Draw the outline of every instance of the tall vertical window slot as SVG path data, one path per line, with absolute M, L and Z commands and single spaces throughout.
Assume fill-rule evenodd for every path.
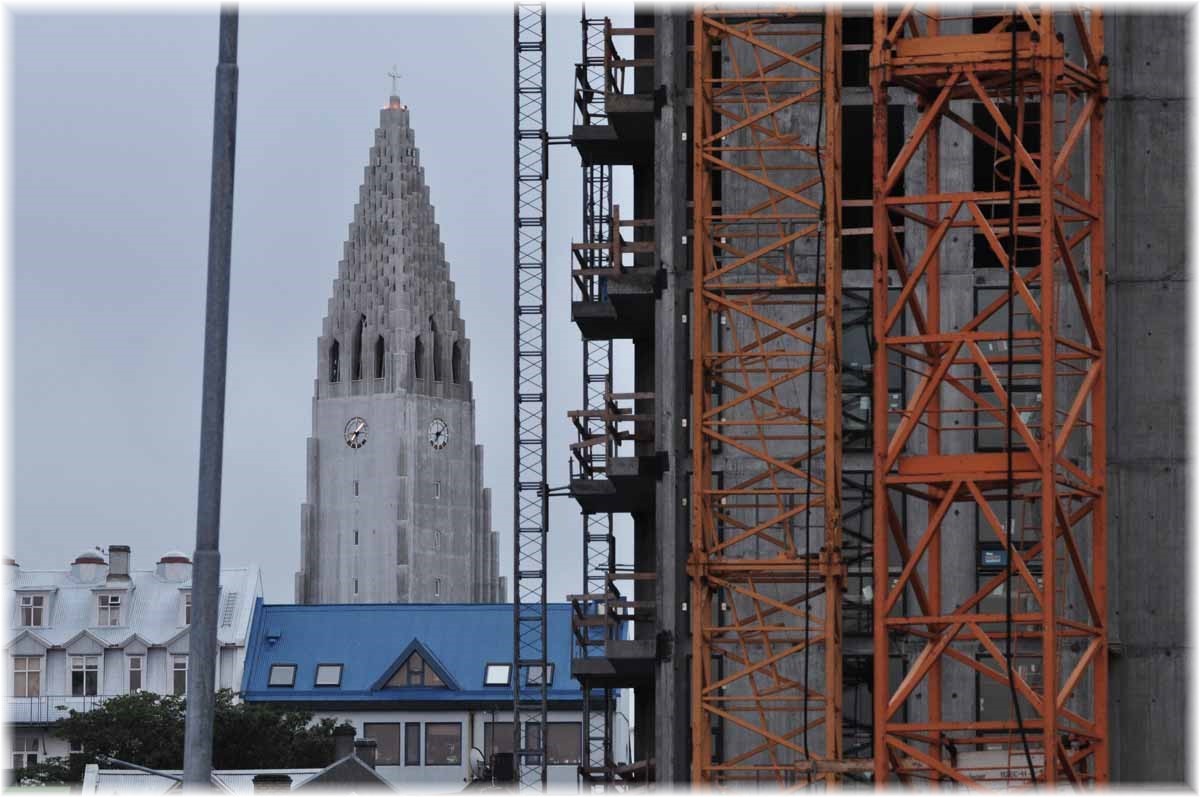
M 385 345 L 384 338 L 381 334 L 377 339 L 375 344 L 375 348 L 374 363 L 375 361 L 374 375 L 376 379 L 380 379 L 384 377 L 385 373 Z
M 419 335 L 415 337 L 414 346 L 414 352 L 413 356 L 414 368 L 414 376 L 418 379 L 424 378 L 423 368 L 424 354 L 424 345 L 421 336 Z
M 144 657 L 139 655 L 133 655 L 128 657 L 127 661 L 128 665 L 128 689 L 129 693 L 134 693 L 140 691 L 143 687 L 143 671 Z
M 329 382 L 334 383 L 339 382 L 340 354 L 340 347 L 339 342 L 335 339 L 330 346 L 329 365 Z
M 182 696 L 186 694 L 187 682 L 188 659 L 187 655 L 173 655 L 172 660 L 172 678 L 173 694 L 177 696 Z
M 365 316 L 360 316 L 356 329 L 355 336 L 353 341 L 352 362 L 352 380 L 357 381 L 362 378 L 362 362 L 363 334 L 365 323 Z
M 442 369 L 440 339 L 436 322 L 431 315 L 429 321 L 432 340 L 432 349 L 433 361 L 432 368 L 434 381 L 442 381 Z
M 461 342 L 455 341 L 452 348 L 452 356 L 451 360 L 452 372 L 452 379 L 455 384 L 461 383 L 462 379 L 462 351 Z

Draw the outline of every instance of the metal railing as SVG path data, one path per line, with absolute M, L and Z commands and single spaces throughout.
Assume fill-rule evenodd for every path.
M 8 719 L 11 724 L 47 724 L 68 717 L 71 711 L 84 712 L 92 710 L 108 699 L 117 695 L 96 695 L 86 696 L 64 695 L 41 695 L 26 697 L 8 697 Z
M 567 596 L 572 605 L 573 658 L 584 658 L 604 656 L 607 641 L 633 639 L 630 625 L 636 622 L 653 622 L 656 605 L 655 601 L 640 601 L 625 596 L 614 582 L 621 581 L 653 581 L 656 577 L 655 573 L 649 572 L 616 571 L 606 575 L 604 592 Z
M 571 244 L 571 250 L 575 265 L 572 271 L 574 299 L 584 301 L 601 301 L 607 298 L 608 279 L 620 277 L 625 270 L 637 264 L 634 260 L 627 262 L 625 257 L 636 258 L 640 254 L 653 254 L 656 250 L 654 239 L 654 221 L 642 219 L 621 220 L 619 205 L 613 205 L 608 225 L 608 240 Z M 625 240 L 622 230 L 630 231 L 632 240 Z
M 603 409 L 572 410 L 567 413 L 576 428 L 579 440 L 569 446 L 572 454 L 570 469 L 572 478 L 601 478 L 607 473 L 609 460 L 619 455 L 621 444 L 627 442 L 653 441 L 653 413 L 638 413 L 632 408 L 618 402 L 653 401 L 654 392 L 613 393 L 612 378 L 609 374 L 605 379 Z
M 617 46 L 617 38 L 629 39 L 631 46 L 635 46 L 635 40 L 638 36 L 653 37 L 654 28 L 614 28 L 610 19 L 606 18 L 604 26 L 605 45 L 604 54 L 605 94 L 626 94 L 626 74 L 628 70 L 643 67 L 654 67 L 654 58 L 622 58 Z

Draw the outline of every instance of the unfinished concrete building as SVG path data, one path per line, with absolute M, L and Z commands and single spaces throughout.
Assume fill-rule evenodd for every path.
M 592 695 L 582 776 L 593 783 L 692 782 L 771 787 L 827 783 L 1180 783 L 1186 778 L 1185 369 L 1186 16 L 1021 6 L 1001 8 L 781 9 L 637 7 L 630 28 L 584 13 L 571 140 L 582 165 L 584 233 L 572 252 L 571 316 L 582 335 L 585 377 L 570 491 L 583 516 L 584 578 L 576 603 L 575 675 Z M 612 746 L 611 689 L 632 689 L 636 718 L 634 761 L 618 765 Z M 633 346 L 633 392 L 613 390 L 613 344 Z M 617 561 L 612 514 L 631 516 L 633 561 Z M 632 176 L 632 206 L 613 205 L 614 174 Z M 535 30 L 538 7 L 518 5 L 517 32 Z

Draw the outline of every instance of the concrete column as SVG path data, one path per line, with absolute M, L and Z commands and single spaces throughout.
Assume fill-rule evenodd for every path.
M 1151 14 L 1106 13 L 1106 51 L 1110 64 L 1110 97 L 1106 109 L 1108 328 L 1108 438 L 1109 606 L 1111 651 L 1109 728 L 1113 782 L 1182 783 L 1188 776 L 1189 749 L 1186 719 L 1191 699 L 1188 683 L 1187 585 L 1188 529 L 1184 497 L 1188 486 L 1187 443 L 1187 342 L 1188 338 L 1187 263 L 1187 70 L 1189 18 L 1183 13 L 1161 10 Z
M 686 9 L 658 6 L 654 18 L 654 83 L 662 98 L 655 124 L 655 182 L 654 209 L 656 245 L 660 267 L 665 273 L 665 284 L 657 303 L 654 345 L 659 366 L 655 371 L 655 440 L 666 466 L 656 494 L 655 526 L 658 568 L 656 584 L 657 630 L 660 658 L 656 674 L 654 735 L 657 780 L 662 784 L 687 781 L 690 757 L 689 712 L 689 618 L 682 608 L 689 594 L 685 568 L 689 545 L 689 514 L 684 502 L 689 492 L 690 463 L 688 431 L 683 425 L 690 404 L 689 332 L 683 316 L 690 314 L 690 248 L 683 242 L 691 224 L 686 209 L 690 145 L 682 137 L 690 129 Z

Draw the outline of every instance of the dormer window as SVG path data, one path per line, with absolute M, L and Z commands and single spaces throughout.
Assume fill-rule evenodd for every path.
M 415 650 L 401 666 L 387 683 L 387 687 L 444 687 L 445 684 L 433 669 L 429 667 L 425 661 Z
M 46 596 L 41 594 L 27 594 L 19 596 L 20 623 L 21 627 L 42 627 L 45 623 L 45 616 Z
M 103 593 L 98 596 L 98 616 L 97 625 L 104 627 L 113 627 L 121 625 L 121 613 L 122 595 L 113 593 Z

